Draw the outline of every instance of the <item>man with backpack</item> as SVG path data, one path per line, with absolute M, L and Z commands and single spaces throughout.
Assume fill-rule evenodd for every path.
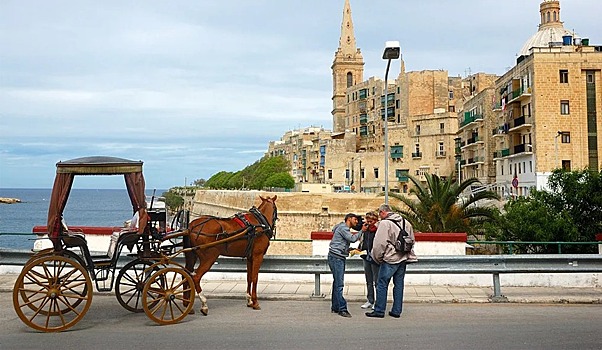
M 388 204 L 383 204 L 378 209 L 381 220 L 378 225 L 371 252 L 372 257 L 380 266 L 376 288 L 376 300 L 373 311 L 365 314 L 369 317 L 384 318 L 386 308 L 388 287 L 389 283 L 393 278 L 393 304 L 388 314 L 392 317 L 397 318 L 401 317 L 403 298 L 405 273 L 408 259 L 415 258 L 412 251 L 397 250 L 395 245 L 403 228 L 413 243 L 415 239 L 412 225 L 398 214 L 393 212 Z

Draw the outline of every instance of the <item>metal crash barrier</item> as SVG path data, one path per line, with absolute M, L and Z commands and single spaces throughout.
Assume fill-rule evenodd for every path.
M 503 301 L 507 299 L 501 294 L 500 274 L 533 273 L 602 273 L 602 255 L 596 254 L 564 255 L 554 254 L 540 255 L 482 255 L 454 256 L 421 256 L 418 263 L 408 264 L 407 274 L 491 274 L 493 278 L 493 292 L 492 301 Z M 321 274 L 330 274 L 326 256 L 274 256 L 266 255 L 260 270 L 263 273 L 312 274 L 316 277 L 313 296 L 322 296 L 321 289 Z M 214 272 L 231 273 L 246 273 L 246 261 L 240 258 L 220 257 L 210 270 Z M 0 250 L 0 265 L 24 265 L 31 255 L 29 251 Z M 363 260 L 359 258 L 349 258 L 346 263 L 346 274 L 363 274 Z M 122 264 L 128 263 L 127 259 L 123 259 Z

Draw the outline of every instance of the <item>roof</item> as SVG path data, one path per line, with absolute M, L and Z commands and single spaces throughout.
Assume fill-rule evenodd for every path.
M 143 162 L 114 157 L 102 156 L 90 156 L 63 161 L 59 161 L 56 165 L 57 169 L 57 173 L 69 173 L 83 175 L 117 175 L 138 172 L 142 172 L 142 168 Z

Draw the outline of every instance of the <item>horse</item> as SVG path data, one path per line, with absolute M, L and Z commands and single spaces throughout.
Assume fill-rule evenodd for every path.
M 270 239 L 276 235 L 277 208 L 275 202 L 278 196 L 266 197 L 259 196 L 262 202 L 257 208 L 253 206 L 248 212 L 238 213 L 228 218 L 223 218 L 212 216 L 201 216 L 190 222 L 187 234 L 183 238 L 185 259 L 186 263 L 185 268 L 192 274 L 193 280 L 201 302 L 201 313 L 207 316 L 208 310 L 206 299 L 202 292 L 200 281 L 205 273 L 209 270 L 220 255 L 235 257 L 247 257 L 247 289 L 246 296 L 247 306 L 257 310 L 261 310 L 257 298 L 257 286 L 259 270 L 270 243 Z M 200 261 L 199 266 L 194 269 L 197 259 Z

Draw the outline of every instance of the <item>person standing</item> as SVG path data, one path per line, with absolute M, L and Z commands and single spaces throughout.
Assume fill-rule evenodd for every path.
M 412 225 L 398 214 L 393 212 L 388 204 L 384 204 L 379 207 L 379 217 L 381 218 L 375 236 L 371 253 L 372 257 L 380 266 L 376 289 L 376 299 L 374 308 L 372 312 L 367 312 L 365 316 L 372 317 L 383 318 L 386 309 L 388 286 L 392 278 L 394 283 L 393 294 L 393 304 L 388 314 L 392 317 L 397 318 L 401 317 L 403 300 L 404 282 L 407 262 L 410 257 L 410 253 L 399 252 L 395 250 L 394 243 L 396 241 L 401 229 L 405 224 L 405 229 L 411 238 L 415 240 L 415 238 Z
M 328 259 L 328 265 L 333 275 L 331 313 L 337 313 L 343 317 L 351 317 L 351 314 L 348 312 L 347 303 L 343 295 L 345 267 L 346 259 L 349 253 L 349 244 L 355 242 L 361 237 L 361 234 L 351 232 L 350 228 L 358 226 L 358 216 L 352 213 L 345 215 L 344 221 L 333 227 L 333 236 L 329 246 Z
M 372 258 L 370 254 L 373 244 L 374 237 L 377 230 L 376 224 L 378 221 L 378 214 L 373 211 L 365 214 L 366 221 L 362 230 L 362 240 L 360 244 L 359 250 L 367 253 L 362 255 L 364 272 L 367 290 L 367 301 L 360 307 L 363 309 L 369 309 L 373 307 L 375 302 L 375 289 L 378 278 L 379 266 Z

